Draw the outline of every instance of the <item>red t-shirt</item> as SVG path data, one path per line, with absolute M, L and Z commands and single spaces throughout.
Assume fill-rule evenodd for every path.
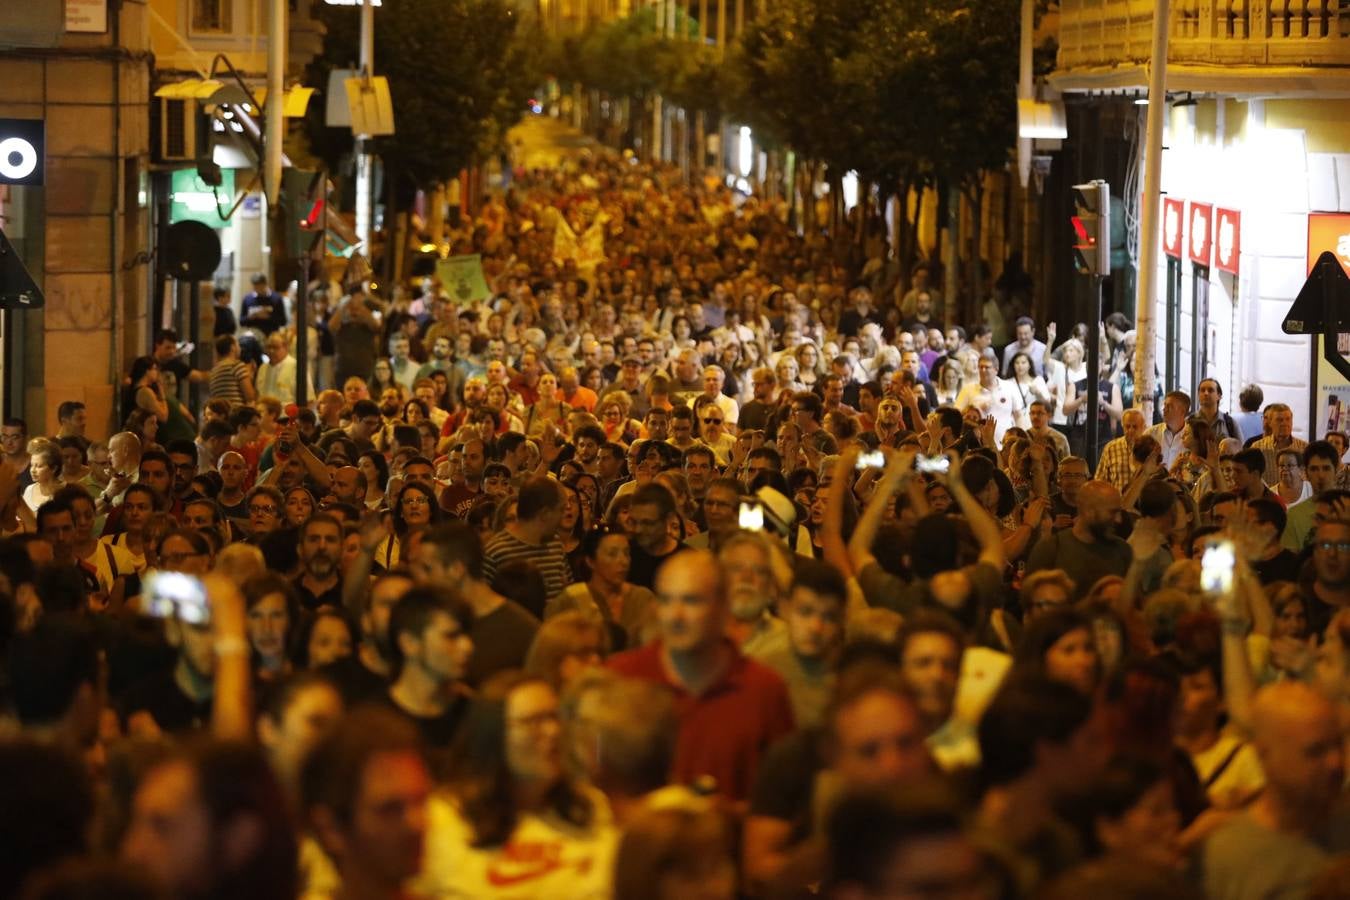
M 463 484 L 453 484 L 445 487 L 440 494 L 439 501 L 442 510 L 458 519 L 464 519 L 472 506 L 482 495 L 479 491 L 474 491 Z
M 622 675 L 660 683 L 669 688 L 675 695 L 680 724 L 672 776 L 674 783 L 688 784 L 705 775 L 715 779 L 719 793 L 733 800 L 745 800 L 749 795 L 758 763 L 772 743 L 795 730 L 786 684 L 776 672 L 734 650 L 734 659 L 721 681 L 700 696 L 693 696 L 667 678 L 662 662 L 662 643 L 658 640 L 646 646 L 612 656 L 606 666 Z
M 522 401 L 522 405 L 527 407 L 537 402 L 539 396 L 537 386 L 531 386 L 522 379 L 517 379 L 510 382 L 509 386 L 510 390 L 520 396 Z

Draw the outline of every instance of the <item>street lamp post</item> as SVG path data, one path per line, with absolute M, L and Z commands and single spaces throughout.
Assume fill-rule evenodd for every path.
M 357 154 L 355 231 L 368 259 L 371 253 L 372 213 L 372 174 L 373 162 L 370 150 L 371 135 L 362 134 L 356 136 Z M 361 6 L 359 63 L 364 77 L 368 78 L 374 76 L 374 0 L 362 0 Z
M 1161 208 L 1161 174 L 1164 115 L 1167 108 L 1166 79 L 1168 44 L 1169 0 L 1156 0 L 1153 25 L 1153 45 L 1150 66 L 1149 99 L 1146 117 L 1144 174 L 1142 194 L 1142 210 L 1139 240 L 1139 272 L 1136 308 L 1136 326 L 1137 334 L 1135 368 L 1136 381 L 1135 404 L 1143 409 L 1146 421 L 1151 422 L 1154 412 L 1156 337 L 1155 300 Z

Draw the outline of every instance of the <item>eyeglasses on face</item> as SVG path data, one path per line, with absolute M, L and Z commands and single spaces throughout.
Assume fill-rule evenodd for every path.
M 719 418 L 711 417 L 709 418 L 704 418 L 703 420 L 704 424 L 722 424 L 723 419 Z
M 1314 544 L 1315 550 L 1326 553 L 1350 554 L 1350 542 L 1343 542 L 1321 541 Z
M 252 505 L 248 508 L 251 514 L 268 515 L 275 515 L 277 512 L 277 507 L 270 505 Z

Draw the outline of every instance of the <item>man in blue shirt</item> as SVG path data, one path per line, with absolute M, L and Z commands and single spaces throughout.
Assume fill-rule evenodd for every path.
M 258 273 L 252 279 L 254 290 L 242 299 L 242 320 L 241 325 L 256 328 L 269 335 L 286 325 L 287 319 L 284 298 L 270 289 L 266 274 Z

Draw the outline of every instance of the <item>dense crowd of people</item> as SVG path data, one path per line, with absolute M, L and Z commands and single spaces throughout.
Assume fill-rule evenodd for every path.
M 54 436 L 33 436 L 21 418 L 0 428 L 0 641 L 4 646 L 0 895 L 30 898 L 707 898 L 1343 898 L 1350 880 L 1343 746 L 1350 720 L 1350 516 L 1345 433 L 1295 438 L 1293 411 L 1246 385 L 1233 409 L 1215 379 L 1156 397 L 1157 422 L 1140 412 L 1130 320 L 1116 312 L 1102 324 L 1101 371 L 1086 371 L 1088 327 L 1036 326 L 1025 278 L 1006 272 L 978 322 L 957 323 L 929 265 L 901 292 L 885 264 L 854 276 L 835 263 L 827 235 L 797 234 L 771 206 L 627 160 L 590 158 L 560 169 L 517 173 L 511 189 L 440 235 L 451 254 L 479 254 L 492 298 L 468 303 L 433 278 L 415 278 L 381 297 L 365 283 L 314 285 L 310 365 L 298 371 L 293 303 L 259 275 L 237 316 L 219 291 L 213 364 L 194 369 L 168 330 L 128 370 L 117 430 L 104 440 L 80 402 L 61 402 Z M 556 235 L 604 235 L 600 258 L 567 251 Z M 1088 446 L 1088 391 L 1097 391 L 1102 450 Z

